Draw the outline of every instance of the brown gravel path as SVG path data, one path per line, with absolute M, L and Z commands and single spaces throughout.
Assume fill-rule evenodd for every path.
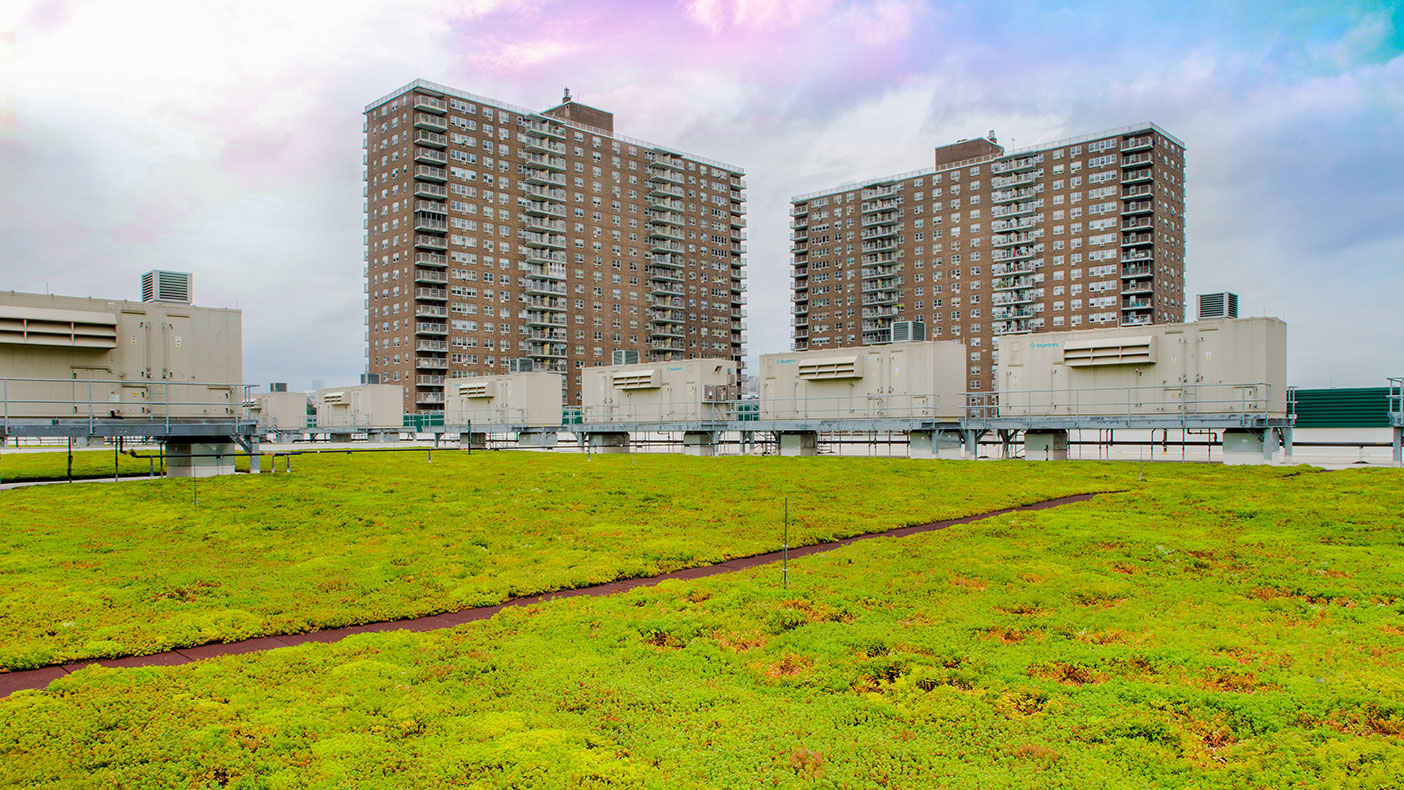
M 250 653 L 313 642 L 335 642 L 354 634 L 399 630 L 424 631 L 446 628 L 489 618 L 506 607 L 529 606 L 555 599 L 579 596 L 604 596 L 643 586 L 651 586 L 668 579 L 692 579 L 732 572 L 780 561 L 783 553 L 778 551 L 648 577 L 625 580 L 513 599 L 498 605 L 472 608 L 418 618 L 371 623 L 290 635 L 262 637 L 229 643 L 218 643 L 148 655 L 92 660 L 0 674 L 0 699 L 18 690 L 45 688 L 53 680 L 93 664 L 116 667 L 172 666 L 217 656 Z M 791 548 L 788 555 L 793 558 L 829 551 L 858 541 L 884 537 L 900 537 L 978 521 L 1013 512 L 1040 510 L 1088 500 L 1097 494 L 1077 494 L 1016 507 L 1008 508 L 960 518 L 915 525 L 855 536 L 836 541 Z

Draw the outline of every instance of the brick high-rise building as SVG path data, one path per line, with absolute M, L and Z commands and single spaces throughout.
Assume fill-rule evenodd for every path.
M 530 359 L 535 369 L 566 373 L 567 400 L 578 403 L 582 367 L 610 364 L 614 349 L 636 350 L 642 360 L 743 356 L 745 183 L 742 169 L 614 134 L 612 114 L 571 101 L 538 112 L 417 80 L 365 107 L 366 288 L 368 371 L 385 383 L 403 383 L 407 412 L 443 409 L 445 381 L 468 375 L 506 372 L 515 360 Z
M 795 197 L 791 205 L 794 350 L 890 343 L 895 321 L 921 322 L 927 339 L 962 340 L 969 348 L 968 390 L 992 390 L 1000 337 L 1041 331 L 1184 321 L 1184 143 L 1152 124 L 1146 123 L 1006 153 L 992 135 L 936 148 L 934 167 Z

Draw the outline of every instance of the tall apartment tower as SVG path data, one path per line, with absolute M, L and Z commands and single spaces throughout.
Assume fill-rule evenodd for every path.
M 742 169 L 613 133 L 613 114 L 565 98 L 559 106 L 537 112 L 423 81 L 414 81 L 365 107 L 365 259 L 368 373 L 404 386 L 407 412 L 441 411 L 448 379 L 526 367 L 567 374 L 567 400 L 579 402 L 582 368 L 610 364 L 615 349 L 636 350 L 645 361 L 702 357 L 743 359 L 745 183 Z
M 1184 321 L 1184 144 L 1155 125 L 1147 123 L 1008 152 L 991 135 L 936 148 L 934 167 L 792 198 L 793 349 L 798 350 L 891 343 L 896 322 L 922 323 L 921 329 L 898 323 L 898 338 L 924 332 L 929 340 L 959 340 L 969 346 L 969 391 L 993 389 L 1001 337 L 1044 331 Z

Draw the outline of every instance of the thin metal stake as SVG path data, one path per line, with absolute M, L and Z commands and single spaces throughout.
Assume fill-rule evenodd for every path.
M 191 472 L 193 499 L 194 506 L 198 508 L 198 474 L 196 469 L 192 465 Z
M 784 498 L 784 511 L 782 547 L 783 557 L 782 569 L 784 584 L 787 589 L 791 586 L 788 571 L 788 497 Z

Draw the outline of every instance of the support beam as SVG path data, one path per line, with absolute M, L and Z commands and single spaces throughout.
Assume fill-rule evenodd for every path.
M 177 439 L 167 442 L 165 452 L 167 475 L 171 477 L 204 477 L 235 474 L 235 458 L 239 451 L 237 445 L 232 442 L 191 442 Z
M 528 447 L 539 450 L 554 450 L 559 437 L 555 431 L 522 431 L 517 434 L 517 447 Z
M 1231 465 L 1271 464 L 1278 446 L 1278 435 L 1276 429 L 1247 429 L 1235 428 L 1224 430 L 1223 437 L 1224 464 Z
M 778 432 L 779 455 L 784 456 L 797 456 L 808 457 L 817 455 L 818 432 Z
M 1025 460 L 1047 461 L 1068 461 L 1069 432 L 1064 430 L 1037 430 L 1035 431 L 1026 431 L 1024 435 L 1024 454 Z
M 719 434 L 711 431 L 689 431 L 683 433 L 683 452 L 687 455 L 705 457 L 711 457 L 716 455 L 716 450 Z
M 624 454 L 630 451 L 628 433 L 597 433 L 593 432 L 588 434 L 586 438 L 588 446 L 592 452 L 604 454 Z

